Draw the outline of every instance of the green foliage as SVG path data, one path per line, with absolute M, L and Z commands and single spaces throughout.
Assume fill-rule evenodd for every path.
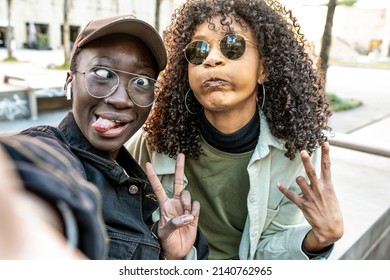
M 49 44 L 48 43 L 48 35 L 46 34 L 38 33 L 37 35 L 37 39 L 38 49 L 48 49 Z
M 16 57 L 12 56 L 10 57 L 8 57 L 3 60 L 5 62 L 17 62 L 18 60 Z
M 331 110 L 334 112 L 349 110 L 360 106 L 363 104 L 362 102 L 354 99 L 344 99 L 339 97 L 334 94 L 327 94 L 330 105 Z
M 338 2 L 337 0 L 337 5 L 349 6 L 353 6 L 358 0 L 339 0 Z
M 69 70 L 70 66 L 69 62 L 65 62 L 64 64 L 58 66 L 50 67 L 49 68 L 57 70 Z

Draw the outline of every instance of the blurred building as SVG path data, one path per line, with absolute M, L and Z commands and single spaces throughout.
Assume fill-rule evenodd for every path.
M 335 15 L 333 29 L 332 57 L 341 57 L 363 55 L 367 55 L 374 52 L 380 53 L 384 56 L 389 56 L 390 20 L 390 0 L 359 0 L 353 7 L 337 6 Z M 62 39 L 64 0 L 12 0 L 11 11 L 11 24 L 13 28 L 14 40 L 14 47 L 19 48 L 60 49 L 63 45 Z M 161 34 L 170 22 L 172 11 L 183 1 L 179 0 L 102 0 L 98 1 L 92 0 L 77 1 L 73 0 L 67 0 L 72 4 L 68 15 L 70 26 L 71 38 L 71 46 L 80 29 L 92 18 L 114 15 L 131 13 L 156 27 L 156 3 L 160 1 L 159 30 Z M 327 9 L 326 4 L 328 0 L 279 0 L 293 11 L 302 27 L 302 31 L 310 42 L 311 41 L 319 48 L 325 22 Z M 5 47 L 7 24 L 7 1 L 0 1 L 0 47 Z
M 332 41 L 331 56 L 334 58 L 364 55 L 382 51 L 382 56 L 389 56 L 390 18 L 390 0 L 358 0 L 353 6 L 337 6 L 334 17 L 332 33 Z M 293 11 L 299 22 L 306 37 L 316 45 L 316 49 L 319 49 L 326 18 L 328 0 L 279 0 Z
M 63 47 L 62 36 L 64 13 L 64 0 L 12 0 L 11 9 L 11 23 L 13 30 L 14 39 L 16 48 L 58 49 Z M 155 26 L 156 0 L 85 0 L 81 1 L 69 0 L 71 7 L 68 16 L 70 27 L 71 37 L 71 42 L 74 41 L 80 29 L 93 18 L 115 15 L 131 13 Z M 5 47 L 8 22 L 7 13 L 7 1 L 0 1 L 0 47 Z M 166 15 L 161 15 L 161 19 L 172 12 L 172 0 L 161 0 L 161 10 Z

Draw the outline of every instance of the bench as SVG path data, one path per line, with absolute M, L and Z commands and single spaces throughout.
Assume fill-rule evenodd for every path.
M 15 76 L 5 75 L 4 78 L 4 84 L 10 84 L 11 79 L 12 80 L 22 82 L 25 84 L 25 90 L 27 91 L 28 95 L 28 96 L 31 118 L 32 119 L 34 120 L 38 118 L 38 111 L 37 100 L 33 89 L 25 78 Z

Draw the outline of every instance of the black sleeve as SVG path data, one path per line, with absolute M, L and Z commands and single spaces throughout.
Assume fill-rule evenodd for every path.
M 301 247 L 303 252 L 307 255 L 310 260 L 327 260 L 332 252 L 334 248 L 334 244 L 332 244 L 328 246 L 319 252 L 317 253 L 310 253 L 308 252 L 304 249 L 303 242 Z
M 197 238 L 194 245 L 195 246 L 197 250 L 197 254 L 198 260 L 206 260 L 208 259 L 209 251 L 209 246 L 204 236 L 199 227 L 198 226 Z

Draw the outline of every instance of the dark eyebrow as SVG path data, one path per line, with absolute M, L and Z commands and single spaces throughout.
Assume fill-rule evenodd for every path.
M 111 57 L 105 56 L 96 56 L 92 58 L 91 57 L 91 62 L 98 63 L 98 64 L 102 64 L 104 65 L 106 63 L 111 64 L 115 64 L 115 62 Z
M 133 65 L 134 71 L 132 71 L 132 73 L 152 78 L 154 79 L 157 76 L 156 71 L 154 66 L 149 64 L 150 63 L 144 63 L 139 61 L 134 64 Z M 99 66 L 108 68 L 117 69 L 116 65 L 116 61 L 110 57 L 108 56 L 96 56 L 92 58 L 91 57 L 91 62 L 92 66 Z M 129 71 L 124 71 L 127 72 Z

